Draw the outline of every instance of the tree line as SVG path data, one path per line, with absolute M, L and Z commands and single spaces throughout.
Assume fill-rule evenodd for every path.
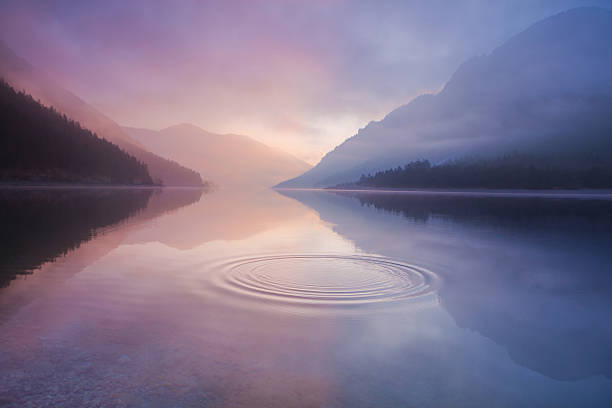
M 9 182 L 28 181 L 115 184 L 129 184 L 148 185 L 153 184 L 146 165 L 108 141 L 101 138 L 75 121 L 58 112 L 52 107 L 46 107 L 26 93 L 17 91 L 0 78 L 0 181 Z
M 503 189 L 564 189 L 587 188 L 612 188 L 612 167 L 599 164 L 591 164 L 583 162 L 579 165 L 563 165 L 569 162 L 559 158 L 556 162 L 547 157 L 515 154 L 489 159 L 458 160 L 434 165 L 427 160 L 412 161 L 404 166 L 390 169 L 367 175 L 362 175 L 358 182 L 351 184 L 366 187 L 413 188 L 480 188 Z

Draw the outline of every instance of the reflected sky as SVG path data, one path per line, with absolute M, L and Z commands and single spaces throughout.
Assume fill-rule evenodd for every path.
M 320 191 L 220 191 L 199 195 L 168 189 L 151 194 L 146 207 L 107 227 L 27 275 L 19 275 L 0 291 L 0 406 L 59 404 L 65 406 L 151 406 L 384 407 L 563 406 L 606 407 L 612 403 L 612 327 L 608 318 L 612 309 L 611 200 L 456 197 L 436 197 L 342 194 Z M 2 258 L 2 269 L 14 267 L 12 258 Z M 55 224 L 52 234 L 64 232 Z

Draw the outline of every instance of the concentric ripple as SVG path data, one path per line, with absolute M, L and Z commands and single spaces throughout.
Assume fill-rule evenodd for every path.
M 329 255 L 276 255 L 245 258 L 232 260 L 219 265 L 216 285 L 221 290 L 237 295 L 258 298 L 262 300 L 288 302 L 296 304 L 346 306 L 415 299 L 434 293 L 440 281 L 436 274 L 426 269 L 381 257 L 369 256 Z

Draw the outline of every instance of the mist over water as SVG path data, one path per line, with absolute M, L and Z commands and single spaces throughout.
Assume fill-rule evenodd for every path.
M 0 293 L 0 406 L 269 407 L 464 407 L 485 406 L 508 407 L 609 407 L 612 403 L 612 297 L 612 200 L 606 196 L 583 198 L 370 193 L 337 193 L 322 191 L 219 191 L 202 194 L 199 190 L 163 189 L 135 192 L 81 191 L 70 212 L 88 217 L 62 217 L 67 191 L 2 192 L 0 203 L 3 215 L 20 208 L 32 209 L 30 217 L 4 217 L 11 235 L 25 237 L 0 259 L 0 270 L 10 272 Z M 114 207 L 113 218 L 97 210 L 102 202 Z

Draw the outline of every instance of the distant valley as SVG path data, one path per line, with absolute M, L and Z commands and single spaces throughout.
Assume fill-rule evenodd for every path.
M 247 136 L 231 134 L 217 134 L 209 132 L 190 124 L 181 124 L 158 131 L 125 127 L 123 129 L 127 135 L 153 153 L 165 156 L 204 174 L 215 184 L 222 186 L 247 186 L 270 187 L 288 178 L 298 176 L 312 167 L 308 164 L 283 151 L 270 147 Z
M 270 147 L 247 136 L 231 134 L 214 134 L 189 124 L 175 125 L 160 131 L 122 127 L 71 92 L 63 88 L 41 70 L 34 67 L 0 42 L 0 77 L 16 90 L 25 92 L 44 105 L 53 108 L 60 115 L 66 115 L 68 120 L 78 121 L 85 129 L 112 143 L 145 165 L 148 172 L 145 183 L 152 183 L 169 186 L 200 186 L 212 184 L 219 186 L 246 186 L 269 187 L 289 178 L 295 177 L 310 169 L 312 166 L 283 151 Z M 56 169 L 43 169 L 27 172 L 9 168 L 11 164 L 7 160 L 3 168 L 6 180 L 97 183 L 110 183 L 110 178 L 102 175 L 92 178 L 86 174 L 81 175 L 62 173 Z M 31 131 L 13 126 L 10 137 L 17 141 L 22 133 Z M 107 171 L 111 172 L 113 164 L 109 161 Z M 45 131 L 39 127 L 39 132 Z

